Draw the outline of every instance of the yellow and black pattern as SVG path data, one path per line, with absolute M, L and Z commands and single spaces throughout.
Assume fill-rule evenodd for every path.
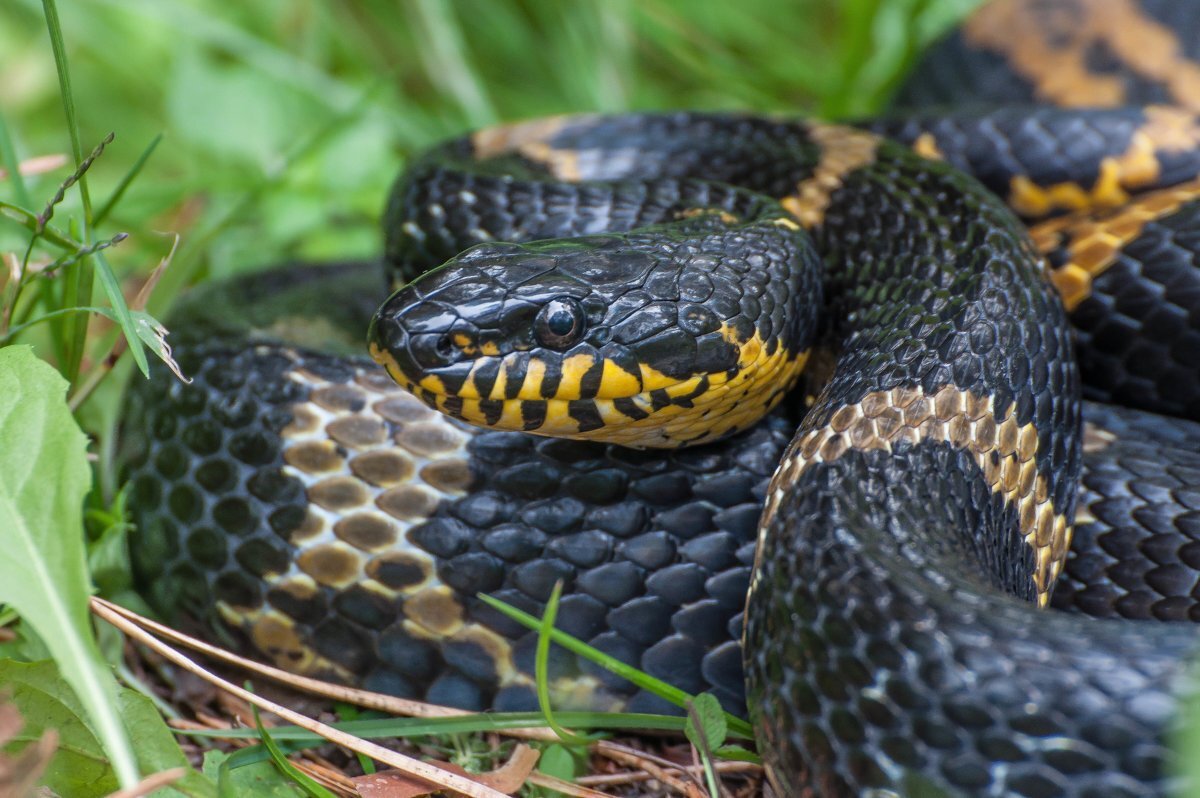
M 458 144 L 482 159 L 516 156 L 545 168 L 545 178 L 499 182 L 472 188 L 473 203 L 509 209 L 522 194 L 558 191 L 577 203 L 597 201 L 591 213 L 614 230 L 604 234 L 520 245 L 480 243 L 394 294 L 372 322 L 371 353 L 399 382 L 434 408 L 466 421 L 492 428 L 601 440 L 636 447 L 668 447 L 714 440 L 749 427 L 774 407 L 797 381 L 814 334 L 818 304 L 801 298 L 819 295 L 819 265 L 804 231 L 788 214 L 788 205 L 811 205 L 807 225 L 819 213 L 820 193 L 834 189 L 838 172 L 871 162 L 874 137 L 864 132 L 851 161 L 839 162 L 837 153 L 848 148 L 822 145 L 818 127 L 794 130 L 792 136 L 809 140 L 821 159 L 807 182 L 795 180 L 796 196 L 779 204 L 751 192 L 691 178 L 626 181 L 624 189 L 603 183 L 598 197 L 591 183 L 554 183 L 551 178 L 594 178 L 595 164 L 611 160 L 611 148 L 628 146 L 612 130 L 635 119 L 581 117 L 488 130 Z M 429 157 L 440 171 L 413 176 L 424 194 L 450 202 L 463 194 L 440 185 L 455 160 L 440 150 Z M 698 120 L 682 115 L 657 119 L 658 125 L 680 143 Z M 737 121 L 713 116 L 708 123 L 731 140 L 739 136 Z M 461 233 L 468 238 L 514 222 L 498 219 Z M 558 217 L 543 206 L 544 220 L 531 222 L 547 233 Z M 785 124 L 747 118 L 742 125 L 787 129 Z M 647 225 L 638 231 L 620 232 L 631 224 Z M 412 238 L 403 222 L 397 234 Z M 557 221 L 571 233 L 573 222 Z
M 996 83 L 1029 99 L 1157 103 L 1133 108 L 1023 109 L 921 115 L 855 128 L 749 115 L 675 113 L 564 117 L 487 129 L 415 158 L 387 209 L 387 259 L 400 289 L 375 316 L 371 354 L 411 396 L 389 386 L 380 369 L 269 344 L 231 355 L 218 342 L 198 351 L 208 399 L 180 393 L 146 419 L 128 454 L 151 545 L 137 555 L 141 572 L 172 563 L 156 599 L 212 614 L 281 664 L 461 706 L 530 709 L 530 638 L 473 599 L 482 590 L 536 614 L 559 579 L 568 585 L 560 617 L 574 635 L 693 692 L 712 688 L 729 708 L 740 709 L 742 631 L 751 707 L 777 793 L 905 791 L 914 775 L 945 793 L 1067 795 L 1163 792 L 1177 679 L 1196 643 L 1177 630 L 1145 625 L 1087 625 L 1033 608 L 1048 603 L 1101 615 L 1177 618 L 1198 615 L 1187 513 L 1200 430 L 1098 410 L 1087 436 L 1080 430 L 1079 367 L 1097 394 L 1200 419 L 1196 270 L 1200 126 L 1189 94 L 1194 68 L 1184 4 L 1112 2 L 1108 20 L 1083 20 L 1097 4 L 998 1 L 944 46 L 985 53 Z M 552 689 L 563 706 L 659 708 L 567 656 L 552 663 Z M 805 387 L 814 404 L 785 452 L 789 390 L 812 351 L 827 353 L 827 381 Z M 1078 366 L 1055 287 L 1077 323 Z M 1039 224 L 1030 239 L 1001 201 Z M 1081 470 L 1090 510 L 1074 519 Z M 621 447 L 694 447 L 637 453 Z M 950 167 L 968 169 L 994 196 Z M 1051 595 L 1061 573 L 1071 587 Z
M 1111 107 L 1151 102 L 1200 111 L 1200 48 L 1195 5 L 1188 0 L 995 0 L 985 4 L 959 29 L 930 51 L 902 89 L 896 103 L 901 107 L 986 101 L 997 104 L 1043 104 L 1075 108 Z
M 1174 186 L 1196 176 L 1200 147 L 1200 112 L 1169 106 L 1071 109 L 1006 107 L 933 113 L 917 112 L 866 124 L 870 129 L 909 144 L 919 155 L 948 162 L 978 178 L 1025 219 L 1039 219 L 1059 213 L 1120 207 L 1140 192 Z
M 537 616 L 557 579 L 566 581 L 562 623 L 572 634 L 690 692 L 713 691 L 731 711 L 743 711 L 739 645 L 730 635 L 744 604 L 760 498 L 795 424 L 778 411 L 753 429 L 714 445 L 650 452 L 512 433 L 488 432 L 448 418 L 401 389 L 366 357 L 335 358 L 286 337 L 288 305 L 301 290 L 310 300 L 353 302 L 378 284 L 378 267 L 365 264 L 269 273 L 214 287 L 190 298 L 175 319 L 190 334 L 175 347 L 194 383 L 164 396 L 155 383 L 134 384 L 122 446 L 140 533 L 132 558 L 148 596 L 161 611 L 209 621 L 255 654 L 290 670 L 459 707 L 534 711 L 533 652 L 537 635 L 484 607 L 475 596 L 484 591 Z M 558 649 L 551 658 L 554 704 L 565 708 L 664 711 L 660 701 Z M 366 328 L 371 310 L 364 308 L 344 319 L 347 330 Z M 224 326 L 259 314 L 248 330 Z
M 809 430 L 795 440 L 791 456 L 784 459 L 772 483 L 761 524 L 759 552 L 765 550 L 761 540 L 789 489 L 809 466 L 816 463 L 832 463 L 850 450 L 891 452 L 928 441 L 944 443 L 973 456 L 987 486 L 1015 511 L 1022 537 L 1034 554 L 1033 585 L 1038 605 L 1046 607 L 1070 546 L 1072 531 L 1066 515 L 1055 510 L 1047 475 L 1038 473 L 1037 458 L 1039 435 L 1032 423 L 1019 425 L 1011 406 L 998 412 L 989 396 L 981 396 L 946 385 L 928 396 L 919 388 L 903 388 L 869 394 L 855 405 L 844 405 L 834 413 L 826 427 Z

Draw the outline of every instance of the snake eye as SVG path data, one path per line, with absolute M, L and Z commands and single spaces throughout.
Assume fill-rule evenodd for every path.
M 537 314 L 534 325 L 537 338 L 542 345 L 552 349 L 561 350 L 565 349 L 579 340 L 584 331 L 586 321 L 584 311 L 576 301 L 569 297 L 559 297 L 549 301 Z

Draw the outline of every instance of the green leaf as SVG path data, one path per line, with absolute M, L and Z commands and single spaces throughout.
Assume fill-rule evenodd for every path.
M 684 733 L 697 750 L 704 769 L 706 782 L 710 793 L 714 798 L 719 795 L 718 783 L 712 761 L 712 750 L 723 743 L 727 733 L 727 724 L 718 700 L 711 693 L 702 693 L 688 702 L 688 715 Z
M 559 744 L 550 744 L 542 750 L 537 765 L 537 770 L 542 773 L 572 783 L 578 774 L 578 760 L 566 746 Z M 564 795 L 558 791 L 545 788 L 540 788 L 536 794 L 555 798 Z
M 205 755 L 203 763 L 204 774 L 218 785 L 217 790 L 219 798 L 240 798 L 244 796 L 254 796 L 258 798 L 304 798 L 305 793 L 276 769 L 273 763 L 266 759 L 250 765 L 237 766 L 231 761 L 233 754 L 210 749 Z
M 548 775 L 565 780 L 570 781 L 577 775 L 576 760 L 567 747 L 556 743 L 547 746 L 542 752 L 537 765 L 539 771 Z
M 101 656 L 91 632 L 87 607 L 90 583 L 85 563 L 82 527 L 82 504 L 92 478 L 86 458 L 86 438 L 77 426 L 65 402 L 66 383 L 52 367 L 36 358 L 29 347 L 11 346 L 0 350 L 0 541 L 0 603 L 10 604 L 44 641 L 79 698 L 123 785 L 138 781 L 134 755 L 116 710 L 116 683 Z
M 25 725 L 13 741 L 16 748 L 39 737 L 47 729 L 55 729 L 59 736 L 59 747 L 43 777 L 43 783 L 57 794 L 82 798 L 107 795 L 118 787 L 107 756 L 98 739 L 95 726 L 85 714 L 81 703 L 62 676 L 55 663 L 48 661 L 28 664 L 5 660 L 0 662 L 0 682 L 10 694 L 10 700 L 22 713 Z M 117 706 L 136 747 L 138 764 L 145 774 L 188 765 L 186 758 L 151 701 L 133 690 L 121 689 L 117 697 Z M 212 798 L 216 793 L 214 785 L 197 773 L 191 772 L 155 796 L 188 796 L 192 798 Z
M 95 273 L 99 278 L 102 287 L 129 344 L 129 351 L 143 376 L 149 377 L 149 370 L 145 355 L 138 342 L 144 340 L 143 332 L 135 325 L 131 312 L 126 303 L 119 283 L 104 255 L 98 252 L 90 258 L 95 263 Z
M 727 733 L 727 725 L 723 710 L 718 700 L 710 693 L 703 693 L 696 696 L 692 701 L 685 728 L 685 734 L 698 748 L 712 750 L 719 748 L 725 741 Z

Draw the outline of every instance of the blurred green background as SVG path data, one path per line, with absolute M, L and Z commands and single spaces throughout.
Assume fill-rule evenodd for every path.
M 105 197 L 158 133 L 165 137 L 99 236 L 128 231 L 130 239 L 109 253 L 120 274 L 145 274 L 170 248 L 169 231 L 182 235 L 179 256 L 155 304 L 160 309 L 181 284 L 295 258 L 367 256 L 379 250 L 378 218 L 387 189 L 408 154 L 439 138 L 491 122 L 568 111 L 689 107 L 811 112 L 829 118 L 868 114 L 880 108 L 919 50 L 978 3 L 974 0 L 298 0 L 65 0 L 59 4 L 85 152 L 110 131 L 117 137 L 89 176 L 94 196 Z M 41 0 L 4 0 L 0 5 L 0 116 L 20 160 L 70 150 Z M 28 179 L 35 212 L 53 192 L 69 166 Z M 0 218 L 0 252 L 23 249 L 25 230 Z M 11 181 L 0 181 L 0 199 L 13 201 Z M 56 220 L 74 213 L 74 193 Z

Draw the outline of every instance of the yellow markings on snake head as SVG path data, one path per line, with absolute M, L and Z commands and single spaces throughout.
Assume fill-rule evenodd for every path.
M 602 365 L 602 371 L 599 391 L 597 396 L 601 398 L 609 398 L 629 396 L 633 396 L 641 392 L 644 387 L 640 377 L 626 370 L 610 359 L 605 359 Z
M 486 341 L 481 343 L 474 337 L 462 332 L 456 332 L 451 337 L 452 344 L 464 354 L 469 357 L 490 356 L 499 356 L 500 352 L 497 343 L 493 341 Z
M 807 229 L 820 226 L 833 195 L 850 173 L 873 162 L 881 139 L 876 135 L 849 127 L 816 123 L 809 127 L 809 136 L 818 146 L 820 151 L 819 160 L 811 176 L 799 182 L 792 194 L 780 200 L 781 205 Z
M 374 361 L 383 367 L 391 379 L 399 385 L 404 386 L 408 384 L 407 378 L 400 368 L 393 355 L 385 348 L 380 346 L 372 341 L 368 346 L 368 354 Z
M 928 395 L 919 386 L 872 392 L 856 404 L 839 407 L 825 426 L 805 431 L 794 441 L 772 480 L 760 528 L 759 553 L 763 550 L 761 537 L 773 518 L 786 489 L 812 464 L 835 461 L 849 451 L 893 451 L 893 446 L 905 442 L 914 446 L 923 441 L 945 442 L 972 455 L 990 489 L 1016 510 L 1021 537 L 1034 554 L 1033 584 L 1039 606 L 1045 606 L 1065 560 L 1073 532 L 1065 516 L 1054 509 L 1047 476 L 1037 471 L 1038 432 L 1032 423 L 1019 424 L 1012 405 L 997 413 L 991 396 L 981 396 L 949 384 Z M 756 562 L 754 573 L 758 574 L 762 563 Z
M 758 361 L 763 354 L 763 342 L 756 335 L 748 339 L 742 346 L 739 355 L 738 365 L 740 369 L 748 368 Z
M 536 357 L 531 357 L 528 361 L 524 380 L 517 394 L 517 399 L 542 399 L 542 387 L 546 372 L 546 362 Z
M 497 375 L 488 398 L 498 400 L 504 398 L 506 395 L 508 379 L 508 366 L 506 361 L 502 359 L 498 368 Z
M 457 392 L 448 392 L 446 383 L 436 375 L 426 375 L 415 382 L 403 374 L 390 354 L 372 346 L 372 354 L 398 383 L 444 413 L 487 428 L 525 431 L 552 436 L 604 441 L 637 447 L 667 448 L 710 441 L 749 427 L 773 408 L 792 387 L 806 363 L 808 352 L 792 352 L 779 340 L 766 342 L 753 332 L 743 339 L 733 325 L 723 325 L 719 333 L 738 350 L 737 364 L 721 371 L 672 376 L 640 361 L 635 374 L 612 360 L 597 361 L 596 355 L 585 352 L 573 354 L 552 365 L 542 357 L 525 358 L 522 382 L 512 398 L 518 355 L 506 356 L 500 361 L 494 382 L 485 396 L 480 384 L 481 362 L 475 365 Z M 584 379 L 600 368 L 594 396 L 584 397 Z
M 426 375 L 419 380 L 417 384 L 420 388 L 431 392 L 435 394 L 445 394 L 445 387 L 441 378 L 435 375 Z
M 676 379 L 667 375 L 644 363 L 639 363 L 640 379 L 643 391 L 649 391 L 660 390 L 668 388 L 676 383 Z
M 596 365 L 596 359 L 592 354 L 580 353 L 563 358 L 561 365 L 561 380 L 553 398 L 569 400 L 580 398 L 582 394 L 581 390 L 584 375 Z

